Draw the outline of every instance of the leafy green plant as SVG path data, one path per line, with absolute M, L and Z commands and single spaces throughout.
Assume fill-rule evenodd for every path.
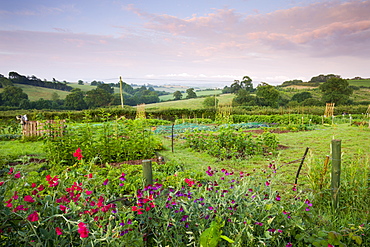
M 64 162 L 70 165 L 73 160 L 71 154 L 79 147 L 84 150 L 84 156 L 89 160 L 96 157 L 100 163 L 115 162 L 151 158 L 155 155 L 155 151 L 162 149 L 162 145 L 159 139 L 154 136 L 152 132 L 147 129 L 145 124 L 139 120 L 129 120 L 125 119 L 119 121 L 99 123 L 99 124 L 86 123 L 68 127 L 63 135 L 47 135 L 45 139 L 45 150 L 50 161 L 55 162 Z
M 277 147 L 278 143 L 276 135 L 268 132 L 263 133 L 261 136 L 253 137 L 251 133 L 245 132 L 242 130 L 235 130 L 228 126 L 226 126 L 219 129 L 218 133 L 208 132 L 189 132 L 184 135 L 188 146 L 197 151 L 203 151 L 222 160 L 226 159 L 247 157 L 253 155 L 260 155 L 266 152 L 275 151 Z

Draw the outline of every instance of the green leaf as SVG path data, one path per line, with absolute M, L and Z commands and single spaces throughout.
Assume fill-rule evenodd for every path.
M 229 242 L 229 243 L 233 243 L 235 242 L 228 237 L 224 235 L 221 235 L 220 237 L 225 240 Z
M 352 236 L 352 239 L 359 245 L 363 244 L 362 243 L 362 238 L 359 236 Z

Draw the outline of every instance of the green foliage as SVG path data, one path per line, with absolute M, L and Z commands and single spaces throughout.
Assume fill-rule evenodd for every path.
M 275 151 L 278 143 L 276 135 L 269 133 L 265 133 L 260 136 L 254 138 L 251 133 L 244 132 L 243 130 L 235 130 L 229 127 L 219 128 L 218 133 L 208 132 L 196 132 L 186 133 L 185 135 L 186 145 L 197 151 L 202 151 L 207 153 L 222 160 L 234 158 L 245 158 L 254 155 L 261 155 L 267 152 Z
M 203 106 L 207 108 L 210 107 L 217 107 L 219 100 L 214 96 L 208 96 L 210 97 L 206 97 L 203 102 Z
M 186 90 L 187 96 L 186 97 L 187 99 L 196 98 L 197 96 L 195 92 L 194 93 L 194 88 L 190 88 Z
M 221 229 L 225 224 L 222 220 L 222 218 L 218 216 L 217 215 L 210 225 L 210 227 L 203 232 L 200 236 L 200 246 L 203 247 L 216 247 L 221 239 L 224 239 L 230 243 L 234 243 L 234 241 L 233 241 L 226 236 L 222 235 L 222 231 Z
M 183 96 L 181 92 L 179 91 L 175 91 L 173 94 L 174 100 L 180 100 Z
M 162 146 L 161 142 L 153 136 L 151 132 L 143 122 L 139 120 L 120 120 L 112 122 L 106 122 L 99 124 L 86 123 L 67 127 L 66 131 L 63 135 L 55 136 L 46 136 L 45 143 L 45 149 L 48 159 L 52 162 L 65 162 L 69 164 L 73 161 L 72 155 L 78 147 L 84 150 L 84 156 L 89 160 L 97 157 L 97 162 L 103 163 L 110 162 L 120 162 L 130 160 L 144 159 L 153 157 L 156 150 L 160 150 Z M 57 126 L 50 126 L 50 128 L 60 128 Z
M 312 98 L 312 94 L 309 92 L 300 92 L 302 93 L 297 93 L 292 96 L 291 100 L 293 101 L 297 101 L 299 103 L 303 102 L 305 100 Z
M 268 106 L 272 107 L 276 107 L 278 106 L 279 92 L 275 87 L 270 85 L 266 83 L 262 83 L 257 87 L 257 91 L 256 93 L 257 97 L 261 98 L 261 102 L 260 105 Z
M 235 123 L 239 123 L 246 122 L 244 123 L 253 122 L 258 122 L 281 124 L 285 125 L 298 124 L 314 124 L 331 123 L 331 119 L 329 118 L 323 118 L 322 116 L 312 115 L 289 114 L 284 114 L 286 115 L 234 115 L 232 116 L 234 124 Z
M 327 81 L 320 85 L 320 87 L 319 87 L 323 94 L 322 97 L 322 101 L 328 103 L 334 103 L 339 105 L 344 104 L 346 104 L 348 100 L 350 95 L 353 93 L 353 89 L 349 88 L 349 83 L 344 79 L 343 79 L 335 77 L 328 79 Z

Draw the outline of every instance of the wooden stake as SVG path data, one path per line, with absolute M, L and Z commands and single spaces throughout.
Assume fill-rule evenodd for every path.
M 295 180 L 295 184 L 297 185 L 298 177 L 303 164 L 306 156 L 308 152 L 309 148 L 307 147 L 303 156 L 301 160 L 301 162 L 297 171 Z
M 332 139 L 332 144 L 332 179 L 331 183 L 332 191 L 332 197 L 333 209 L 337 209 L 339 205 L 339 194 L 340 184 L 341 164 L 341 140 Z
M 174 153 L 174 124 L 173 122 L 172 127 L 171 135 L 172 145 L 172 153 Z
M 143 175 L 144 185 L 145 187 L 151 184 L 153 184 L 152 169 L 152 164 L 151 160 L 143 160 L 142 163 L 143 171 Z

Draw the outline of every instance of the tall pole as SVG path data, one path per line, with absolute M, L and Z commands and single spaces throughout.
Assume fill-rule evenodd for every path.
M 124 106 L 123 107 L 124 104 L 123 94 L 122 83 L 122 79 L 120 75 L 120 91 L 121 105 L 122 109 Z

